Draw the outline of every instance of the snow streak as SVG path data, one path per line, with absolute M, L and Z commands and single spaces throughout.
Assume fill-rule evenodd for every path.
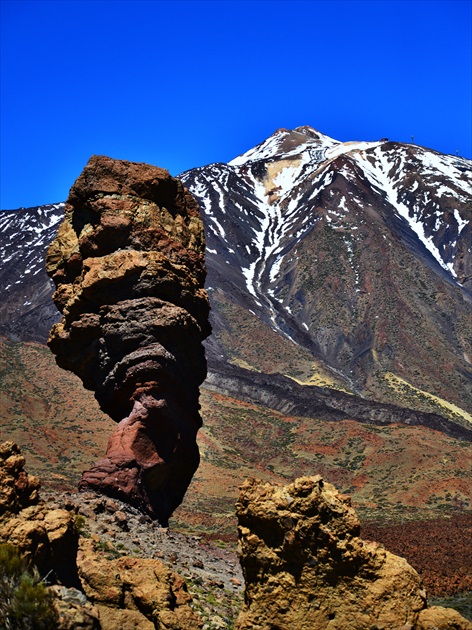
M 411 209 L 400 198 L 400 190 L 401 180 L 404 175 L 405 156 L 400 153 L 400 161 L 396 168 L 388 153 L 377 147 L 372 152 L 359 154 L 352 156 L 362 169 L 367 179 L 374 188 L 385 193 L 387 201 L 393 206 L 396 211 L 406 222 L 424 246 L 443 269 L 449 272 L 456 281 L 457 277 L 452 260 L 447 262 L 434 242 L 434 233 L 427 234 L 421 207 L 431 202 L 433 194 L 437 198 L 444 193 L 456 197 L 460 197 L 455 189 L 459 182 L 465 194 L 472 194 L 472 187 L 462 179 L 462 172 L 450 162 L 454 159 L 447 156 L 438 156 L 431 152 L 417 151 L 416 155 L 424 168 L 419 172 L 424 179 L 433 174 L 435 181 L 439 175 L 448 178 L 452 182 L 450 186 L 445 185 L 435 186 L 429 196 L 427 189 Z M 457 209 L 453 211 L 460 233 L 468 222 L 462 219 Z M 443 223 L 441 214 L 436 214 L 434 230 L 438 231 Z M 415 182 L 416 186 L 410 190 L 415 190 L 419 184 Z M 395 178 L 391 173 L 395 170 Z M 434 202 L 430 205 L 434 209 Z

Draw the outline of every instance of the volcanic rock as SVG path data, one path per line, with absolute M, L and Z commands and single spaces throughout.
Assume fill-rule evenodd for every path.
M 86 596 L 98 609 L 102 628 L 149 628 L 176 629 L 187 630 L 191 628 L 197 630 L 202 627 L 202 623 L 190 606 L 192 600 L 187 590 L 184 580 L 158 560 L 151 559 L 124 557 L 111 560 L 107 560 L 96 551 L 93 541 L 82 539 L 78 558 L 81 579 Z
M 0 445 L 0 517 L 6 514 L 17 514 L 20 510 L 37 503 L 39 499 L 39 491 L 40 483 L 38 478 L 27 474 L 24 470 L 25 459 L 21 454 L 19 446 L 13 442 L 8 441 Z
M 80 628 L 87 630 L 107 630 L 141 628 L 159 628 L 163 630 L 197 630 L 203 626 L 201 620 L 190 606 L 192 599 L 182 578 L 157 559 L 132 558 L 127 556 L 111 559 L 101 553 L 100 541 L 80 536 L 79 523 L 87 520 L 74 512 L 75 502 L 63 502 L 69 509 L 49 505 L 40 499 L 38 492 L 39 480 L 29 475 L 23 470 L 24 460 L 18 446 L 11 441 L 0 445 L 0 495 L 4 509 L 0 517 L 0 543 L 13 544 L 28 563 L 37 567 L 41 576 L 46 577 L 58 618 L 56 630 L 69 630 Z M 23 495 L 21 508 L 18 510 L 18 498 L 10 489 L 21 487 L 34 489 L 26 500 Z
M 65 585 L 74 587 L 78 585 L 77 567 L 75 562 L 78 546 L 78 534 L 72 514 L 63 509 L 49 509 L 40 501 L 39 492 L 40 484 L 38 478 L 28 475 L 24 469 L 25 460 L 17 444 L 9 441 L 0 445 L 0 543 L 9 543 L 15 546 L 28 562 L 34 564 L 42 575 L 49 575 L 50 579 L 59 581 Z
M 295 630 L 348 629 L 352 630 L 406 628 L 470 629 L 472 625 L 454 611 L 437 607 L 429 608 L 419 575 L 404 559 L 390 553 L 377 543 L 359 539 L 360 523 L 348 497 L 339 493 L 319 476 L 299 478 L 287 487 L 277 487 L 252 479 L 245 481 L 237 504 L 241 563 L 246 583 L 245 604 L 236 624 L 237 630 L 267 630 L 277 628 L 291 628 Z
M 103 627 L 99 620 L 97 608 L 90 603 L 82 592 L 74 588 L 68 588 L 58 585 L 54 585 L 48 588 L 53 597 L 53 602 L 57 615 L 57 623 L 56 630 L 101 630 Z
M 162 168 L 93 156 L 73 186 L 65 206 L 65 218 L 47 254 L 47 270 L 56 285 L 54 299 L 63 319 L 52 328 L 48 343 L 60 366 L 77 374 L 86 388 L 93 390 L 101 408 L 119 423 L 109 442 L 106 456 L 82 476 L 80 489 L 91 489 L 128 502 L 145 511 L 164 525 L 181 501 L 200 460 L 195 436 L 202 422 L 199 413 L 199 386 L 206 376 L 206 364 L 202 342 L 211 330 L 208 323 L 209 303 L 205 290 L 204 233 L 196 202 L 180 182 Z

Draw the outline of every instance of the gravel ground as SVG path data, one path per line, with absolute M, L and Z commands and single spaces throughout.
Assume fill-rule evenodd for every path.
M 136 509 L 118 500 L 110 499 L 94 493 L 48 493 L 42 492 L 43 499 L 51 506 L 65 508 L 83 517 L 83 535 L 95 538 L 104 554 L 111 558 L 123 555 L 159 559 L 184 578 L 193 600 L 193 608 L 200 613 L 204 621 L 204 630 L 231 629 L 242 604 L 243 579 L 236 551 L 222 541 L 209 541 L 200 536 L 189 536 L 160 527 L 156 522 Z

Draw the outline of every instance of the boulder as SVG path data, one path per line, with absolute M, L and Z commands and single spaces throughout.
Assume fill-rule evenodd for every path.
M 100 623 L 102 630 L 158 628 L 162 630 L 199 630 L 202 626 L 201 620 L 193 611 L 190 605 L 191 599 L 183 579 L 171 571 L 160 560 L 125 557 L 109 560 L 97 553 L 93 541 L 82 539 L 78 557 L 79 573 L 85 594 L 99 612 Z
M 54 299 L 63 319 L 52 328 L 48 343 L 60 366 L 77 374 L 86 388 L 93 390 L 100 406 L 119 424 L 109 442 L 106 455 L 83 475 L 80 486 L 126 501 L 144 511 L 164 525 L 181 501 L 199 463 L 196 435 L 201 423 L 199 412 L 199 386 L 206 376 L 206 364 L 202 341 L 210 333 L 208 297 L 203 288 L 206 272 L 204 262 L 204 231 L 196 202 L 180 182 L 161 168 L 94 155 L 74 184 L 65 206 L 65 218 L 47 254 L 47 270 L 56 285 Z
M 339 493 L 319 476 L 299 478 L 287 487 L 277 487 L 250 478 L 243 485 L 237 506 L 240 558 L 246 584 L 244 605 L 236 624 L 237 630 L 269 630 L 287 628 L 294 630 L 339 630 L 394 629 L 415 630 L 430 628 L 471 629 L 471 624 L 457 613 L 443 609 L 428 609 L 426 596 L 419 575 L 403 558 L 393 555 L 378 543 L 365 541 L 359 538 L 360 524 L 349 497 Z M 434 619 L 444 625 L 430 625 Z
M 435 606 L 421 610 L 415 630 L 472 630 L 472 623 L 465 619 L 456 611 L 452 609 Z

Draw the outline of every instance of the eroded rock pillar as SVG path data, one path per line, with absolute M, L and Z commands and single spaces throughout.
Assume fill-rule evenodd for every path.
M 206 376 L 206 364 L 202 342 L 210 331 L 208 320 L 209 302 L 205 291 L 204 232 L 196 202 L 179 181 L 160 168 L 94 155 L 72 187 L 65 209 L 65 218 L 47 254 L 47 270 L 56 285 L 54 299 L 63 319 L 53 327 L 48 343 L 60 366 L 77 374 L 87 388 L 93 390 L 100 406 L 119 424 L 109 441 L 106 456 L 85 473 L 79 485 L 126 501 L 144 510 L 164 524 L 181 501 L 199 462 L 196 434 L 201 424 L 199 412 L 199 386 Z

